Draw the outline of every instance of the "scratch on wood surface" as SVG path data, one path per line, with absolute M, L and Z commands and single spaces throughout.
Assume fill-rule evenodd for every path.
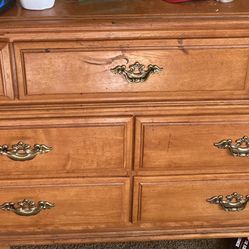
M 188 55 L 189 53 L 187 49 L 185 47 L 183 43 L 183 39 L 178 39 L 178 48 L 184 53 Z
M 167 152 L 168 152 L 170 148 L 172 135 L 170 133 L 169 136 L 167 147 Z
M 102 58 L 94 58 L 83 56 L 85 57 L 81 60 L 84 62 L 88 64 L 95 65 L 109 65 L 113 63 L 114 61 L 118 60 L 122 60 L 122 59 L 126 61 L 126 65 L 127 64 L 129 63 L 129 59 L 123 54 L 115 56 L 114 57 L 101 59 Z
M 70 151 L 67 156 L 66 164 L 65 165 L 65 169 L 67 172 L 70 171 L 72 163 L 72 157 Z

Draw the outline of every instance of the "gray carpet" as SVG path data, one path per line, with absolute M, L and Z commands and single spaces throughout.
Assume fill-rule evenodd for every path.
M 227 239 L 209 239 L 207 240 L 200 240 L 166 241 L 145 242 L 137 243 L 134 242 L 130 243 L 114 243 L 92 244 L 69 245 L 63 245 L 41 246 L 30 246 L 16 247 L 12 247 L 12 249 L 230 249 L 231 244 L 231 240 Z

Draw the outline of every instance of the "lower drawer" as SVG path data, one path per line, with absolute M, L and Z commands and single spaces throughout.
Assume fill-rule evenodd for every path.
M 0 212 L 0 234 L 7 233 L 23 233 L 58 232 L 63 231 L 103 229 L 126 226 L 129 222 L 129 198 L 129 179 L 123 178 L 107 178 L 99 179 L 79 179 L 55 180 L 43 181 L 39 180 L 27 181 L 20 181 L 16 183 L 9 181 L 5 181 L 1 182 L 0 191 L 0 201 L 2 209 Z M 30 200 L 34 201 L 34 206 L 28 202 Z
M 137 177 L 135 180 L 135 186 L 133 222 L 143 227 L 154 227 L 158 229 L 159 227 L 170 230 L 175 229 L 191 229 L 206 228 L 216 228 L 237 227 L 241 228 L 249 227 L 249 206 L 245 207 L 249 197 L 249 176 L 237 176 L 227 175 L 218 177 L 212 176 L 157 177 Z M 226 198 L 229 195 L 233 194 L 235 191 L 245 198 L 238 201 L 234 195 L 234 199 L 230 196 Z M 211 200 L 210 198 L 217 196 Z M 209 200 L 213 203 L 207 201 Z

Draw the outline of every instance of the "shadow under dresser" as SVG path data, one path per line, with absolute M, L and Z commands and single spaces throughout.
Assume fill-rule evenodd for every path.
M 54 8 L 43 11 L 26 11 L 17 5 L 0 16 L 0 224 L 0 246 L 37 244 L 132 241 L 173 239 L 214 238 L 249 236 L 249 144 L 249 0 L 237 0 L 228 4 L 219 3 L 214 0 L 198 1 L 175 5 L 160 0 L 108 1 L 77 1 L 57 0 Z

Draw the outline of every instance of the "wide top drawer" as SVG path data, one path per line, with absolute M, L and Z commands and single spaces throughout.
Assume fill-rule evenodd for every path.
M 100 41 L 50 42 L 19 42 L 15 44 L 15 51 L 19 89 L 19 96 L 22 101 L 111 101 L 143 101 L 175 100 L 242 99 L 248 99 L 248 79 L 247 75 L 249 54 L 249 38 L 241 39 L 206 39 L 170 40 Z

